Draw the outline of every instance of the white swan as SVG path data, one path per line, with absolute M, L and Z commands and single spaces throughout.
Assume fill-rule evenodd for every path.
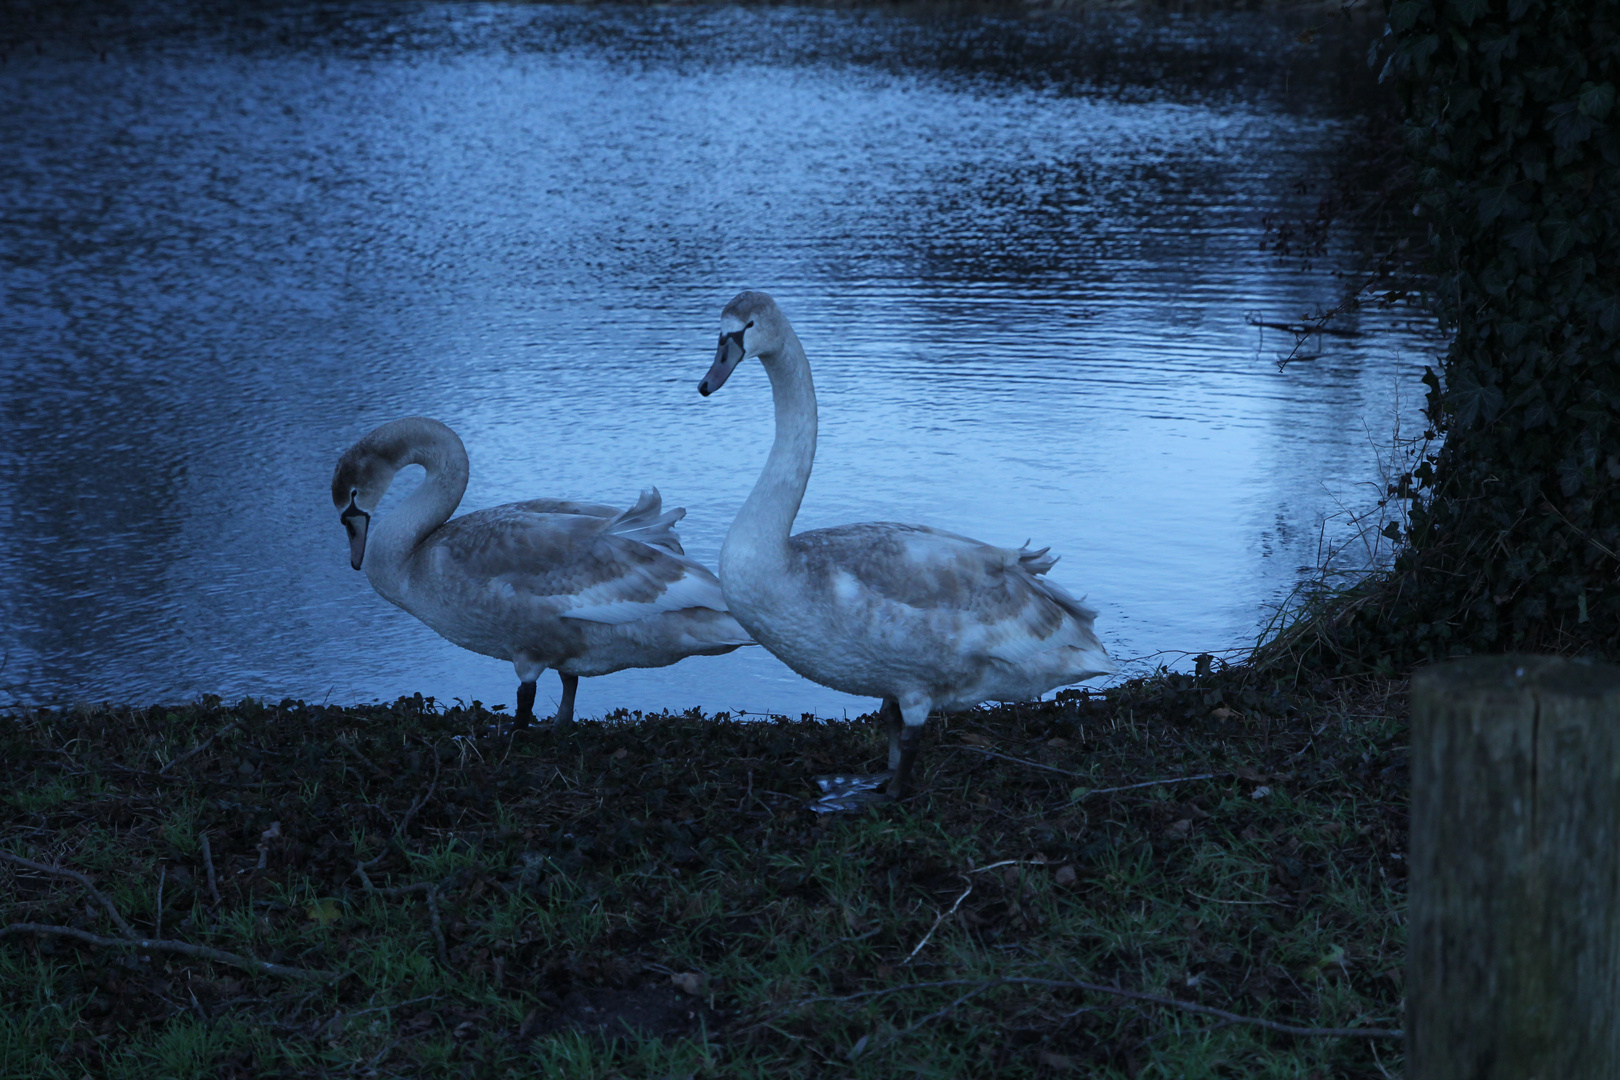
M 774 398 L 776 434 L 766 465 L 726 535 L 718 571 L 730 611 L 752 636 L 795 671 L 814 681 L 853 694 L 879 696 L 890 737 L 888 796 L 906 795 L 924 723 L 931 710 L 962 709 L 986 700 L 1029 700 L 1055 688 L 1116 670 L 1093 630 L 1094 612 L 1054 583 L 1040 578 L 1057 560 L 1040 551 L 999 547 L 923 526 L 887 523 L 853 524 L 789 535 L 813 466 L 817 434 L 816 400 L 808 360 L 791 326 L 768 294 L 745 290 L 723 309 L 717 357 L 698 389 L 705 397 L 720 388 L 741 360 L 758 356 L 768 374 Z
M 631 509 L 621 512 L 604 505 L 541 499 L 484 509 L 450 520 L 469 482 L 468 456 L 459 437 L 448 426 L 427 417 L 410 417 L 386 423 L 367 434 L 339 459 L 332 482 L 332 499 L 349 534 L 352 567 L 364 571 L 376 591 L 460 647 L 512 662 L 520 681 L 516 727 L 532 721 L 537 678 L 548 668 L 558 671 L 564 691 L 556 721 L 571 721 L 579 677 L 605 674 L 627 668 L 665 666 L 692 655 L 718 655 L 753 642 L 728 612 L 715 574 L 685 556 L 672 528 L 685 509 L 662 512 L 658 490 L 645 491 Z M 392 512 L 372 526 L 371 515 L 399 469 L 413 463 L 425 467 L 426 479 Z

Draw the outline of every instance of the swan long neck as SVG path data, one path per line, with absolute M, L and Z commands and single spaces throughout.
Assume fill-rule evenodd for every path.
M 371 527 L 364 569 L 380 590 L 402 582 L 406 562 L 422 542 L 448 520 L 459 504 L 469 480 L 469 459 L 458 439 L 428 435 L 411 443 L 393 464 L 396 470 L 412 464 L 422 465 L 427 472 L 423 482 L 390 513 Z
M 767 462 L 728 533 L 721 560 L 735 559 L 745 551 L 753 558 L 775 562 L 786 558 L 787 542 L 811 474 L 817 439 L 816 397 L 808 361 L 801 344 L 791 329 L 786 327 L 784 344 L 778 352 L 759 356 L 772 386 L 775 416 L 775 436 Z

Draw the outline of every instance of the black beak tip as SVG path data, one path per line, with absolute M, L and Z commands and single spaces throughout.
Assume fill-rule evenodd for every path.
M 704 380 L 700 384 L 698 388 L 700 395 L 705 397 L 710 396 L 711 392 L 708 381 Z

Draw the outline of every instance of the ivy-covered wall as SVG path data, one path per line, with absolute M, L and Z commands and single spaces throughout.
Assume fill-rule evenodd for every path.
M 1382 603 L 1361 608 L 1351 621 L 1395 664 L 1458 653 L 1525 648 L 1579 649 L 1620 656 L 1620 130 L 1620 0 L 1395 0 L 1389 5 L 1388 75 L 1401 80 L 1409 103 L 1406 132 L 1419 165 L 1420 212 L 1432 227 L 1439 315 L 1455 336 L 1438 378 L 1430 374 L 1429 416 L 1447 440 L 1436 461 L 1419 467 L 1413 481 L 1419 494 L 1403 555 Z

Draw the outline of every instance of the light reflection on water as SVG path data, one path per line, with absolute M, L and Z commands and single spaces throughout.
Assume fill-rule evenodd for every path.
M 765 376 L 751 364 L 712 400 L 697 397 L 723 303 L 742 286 L 772 291 L 807 344 L 821 397 L 821 446 L 800 528 L 871 519 L 924 522 L 1003 544 L 1031 538 L 1064 556 L 1052 576 L 1098 605 L 1102 638 L 1122 658 L 1240 646 L 1315 555 L 1319 520 L 1376 473 L 1368 432 L 1383 437 L 1432 347 L 1384 313 L 1364 312 L 1350 337 L 1281 375 L 1244 314 L 1289 318 L 1335 296 L 1342 251 L 1304 272 L 1258 252 L 1261 215 L 1299 213 L 1315 202 L 1294 185 L 1332 150 L 1345 122 L 1330 93 L 1359 45 L 1298 47 L 1286 17 L 1090 15 L 1069 20 L 717 8 L 660 10 L 416 4 L 246 12 L 202 28 L 178 8 L 86 28 L 39 23 L 0 67 L 0 204 L 5 206 L 0 322 L 0 643 L 14 700 L 168 700 L 208 693 L 360 700 L 412 692 L 510 703 L 510 667 L 457 650 L 375 596 L 348 564 L 326 485 L 337 453 L 376 423 L 412 412 L 443 418 L 469 445 L 474 469 L 465 508 L 548 494 L 625 504 L 650 483 L 691 513 L 680 530 L 690 553 L 710 563 L 770 444 Z M 586 681 L 580 709 L 687 707 L 856 714 L 871 704 L 814 686 L 757 649 Z

